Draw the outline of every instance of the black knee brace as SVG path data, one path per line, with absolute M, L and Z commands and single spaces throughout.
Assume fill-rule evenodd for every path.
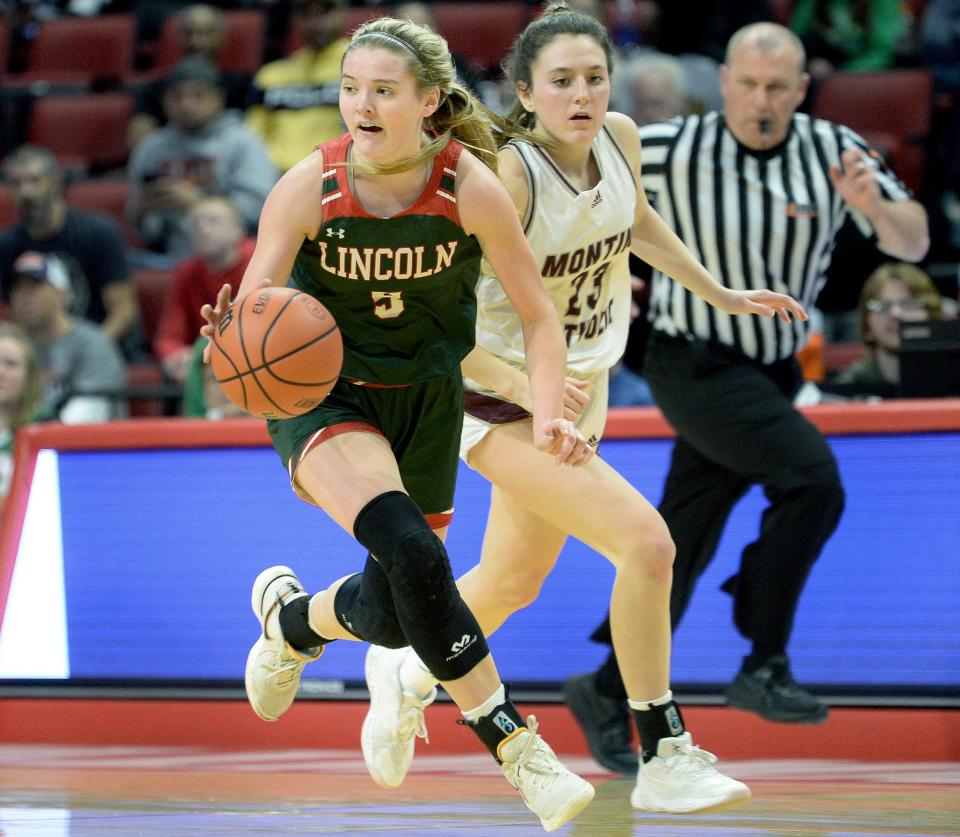
M 478 624 L 457 590 L 445 548 L 411 498 L 403 492 L 395 491 L 377 496 L 360 511 L 354 525 L 354 533 L 358 541 L 368 548 L 379 562 L 390 584 L 396 616 L 408 641 L 434 676 L 443 681 L 457 679 L 467 674 L 489 653 L 486 641 Z
M 403 648 L 408 642 L 397 618 L 393 603 L 389 582 L 378 562 L 369 555 L 363 573 L 352 576 L 345 581 L 336 592 L 334 602 L 337 618 L 343 627 L 359 638 L 376 645 L 389 648 Z

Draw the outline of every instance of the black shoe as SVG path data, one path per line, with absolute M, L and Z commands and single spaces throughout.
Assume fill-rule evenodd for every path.
M 820 724 L 828 718 L 828 706 L 798 684 L 791 675 L 787 658 L 783 655 L 776 655 L 767 659 L 763 666 L 749 674 L 741 671 L 726 691 L 727 705 L 753 712 L 768 720 L 787 723 Z
M 611 771 L 635 777 L 639 767 L 639 755 L 632 745 L 630 721 L 630 714 L 626 703 L 602 695 L 596 690 L 593 673 L 569 678 L 563 685 L 563 699 L 582 728 L 593 756 L 601 765 Z

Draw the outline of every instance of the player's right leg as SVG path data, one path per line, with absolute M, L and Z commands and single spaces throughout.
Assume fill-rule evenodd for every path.
M 384 475 L 400 475 L 387 440 L 373 434 L 345 433 L 318 447 L 301 463 L 298 479 L 303 489 L 341 525 L 348 521 L 353 535 L 375 556 L 390 585 L 397 620 L 410 644 L 440 680 L 462 711 L 467 723 L 499 763 L 504 774 L 547 830 L 555 830 L 577 814 L 594 796 L 592 785 L 565 768 L 537 733 L 535 720 L 524 722 L 503 687 L 479 626 L 457 590 L 444 546 L 414 502 L 401 488 L 386 485 Z M 310 605 L 312 628 L 324 636 L 351 621 L 350 615 L 341 614 L 328 595 Z M 354 500 L 366 489 L 367 500 L 358 506 Z M 330 474 L 341 475 L 336 484 L 331 483 Z
M 257 715 L 267 721 L 277 720 L 293 703 L 305 664 L 319 658 L 326 643 L 335 639 L 355 639 L 359 637 L 334 617 L 337 593 L 350 581 L 356 589 L 350 591 L 367 597 L 368 606 L 389 594 L 361 574 L 343 577 L 310 599 L 293 570 L 285 566 L 275 566 L 263 571 L 254 582 L 250 603 L 262 630 L 248 655 L 245 673 L 246 696 Z M 320 432 L 305 422 L 318 420 L 307 417 L 298 433 L 295 419 L 271 428 L 275 446 L 290 466 L 292 488 L 304 499 L 325 509 L 338 524 L 351 531 L 353 519 L 373 494 L 402 489 L 402 482 L 386 441 L 373 428 L 338 432 L 358 423 L 334 424 Z M 371 638 L 402 637 L 389 603 L 377 629 Z M 353 479 L 341 479 L 333 486 L 328 475 L 352 473 Z M 377 613 L 376 608 L 367 607 L 364 613 Z

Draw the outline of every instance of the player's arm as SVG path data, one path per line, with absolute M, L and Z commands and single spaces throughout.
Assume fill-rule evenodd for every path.
M 475 346 L 462 362 L 461 367 L 464 376 L 499 394 L 509 401 L 522 407 L 526 410 L 532 412 L 532 403 L 530 385 L 527 375 L 480 346 Z M 571 421 L 576 422 L 590 400 L 590 396 L 585 391 L 587 383 L 567 376 L 564 383 L 563 417 Z
M 465 376 L 481 384 L 488 389 L 498 393 L 508 400 L 532 411 L 532 403 L 529 380 L 525 374 L 481 347 L 477 345 L 460 365 Z M 502 148 L 498 155 L 499 176 L 514 204 L 518 218 L 523 216 L 528 198 L 527 186 L 516 155 L 510 148 Z
M 530 409 L 530 391 L 526 376 L 522 371 L 511 366 L 487 350 L 477 344 L 461 363 L 461 370 L 464 376 L 499 394 L 511 402 Z
M 789 322 L 791 315 L 801 319 L 808 319 L 801 305 L 790 297 L 767 289 L 745 292 L 729 289 L 716 280 L 697 260 L 678 236 L 673 232 L 649 203 L 642 185 L 640 157 L 641 146 L 637 126 L 630 117 L 617 113 L 609 113 L 607 123 L 624 152 L 633 170 L 637 191 L 637 202 L 632 234 L 631 251 L 638 257 L 719 309 L 733 314 L 750 313 L 770 317 L 776 315 Z
M 475 235 L 520 319 L 523 332 L 534 422 L 534 441 L 538 449 L 555 454 L 558 461 L 577 463 L 589 455 L 581 436 L 569 422 L 562 419 L 566 352 L 558 315 L 543 286 L 537 264 L 522 231 L 511 197 L 493 172 L 469 154 L 463 153 L 459 162 L 457 193 L 461 222 L 466 232 Z
M 258 225 L 257 244 L 235 297 L 239 298 L 261 287 L 286 285 L 299 249 L 305 237 L 315 238 L 322 216 L 322 211 L 318 197 L 321 193 L 323 165 L 322 154 L 317 150 L 288 171 L 275 185 L 265 201 Z M 214 306 L 204 305 L 200 311 L 208 324 L 200 329 L 202 335 L 209 336 L 231 304 L 231 286 L 225 285 L 220 289 Z
M 323 215 L 319 199 L 321 194 L 323 167 L 322 154 L 318 151 L 305 158 L 283 175 L 271 191 L 264 204 L 258 226 L 257 242 L 237 295 L 242 296 L 259 287 L 267 280 L 274 286 L 287 284 L 294 262 L 305 237 L 315 238 Z

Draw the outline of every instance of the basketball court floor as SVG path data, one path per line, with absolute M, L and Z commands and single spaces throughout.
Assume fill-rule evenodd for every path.
M 359 733 L 368 704 L 360 699 L 298 700 L 277 723 L 263 723 L 241 699 L 63 697 L 53 693 L 42 698 L 0 694 L 0 837 L 173 837 L 370 834 L 381 835 L 536 835 L 546 833 L 468 730 L 455 722 L 461 715 L 450 701 L 437 701 L 427 712 L 430 743 L 419 741 L 413 767 L 401 789 L 379 789 L 367 775 L 359 747 Z M 594 782 L 598 795 L 586 810 L 557 833 L 585 837 L 649 835 L 824 835 L 960 835 L 960 711 L 955 708 L 861 707 L 834 705 L 828 722 L 815 727 L 768 723 L 753 714 L 719 706 L 685 704 L 684 717 L 698 744 L 720 756 L 720 768 L 751 785 L 753 800 L 737 810 L 685 816 L 646 815 L 630 809 L 631 781 L 606 772 L 590 758 L 581 731 L 562 703 L 520 703 L 523 712 L 536 714 L 543 734 L 569 767 Z
M 0 746 L 0 833 L 5 837 L 74 837 L 92 835 L 198 835 L 313 835 L 336 834 L 533 835 L 545 833 L 485 754 L 419 754 L 404 786 L 392 792 L 377 788 L 368 777 L 358 750 L 236 750 L 178 746 L 116 746 L 33 744 L 4 744 Z M 747 805 L 732 811 L 680 817 L 642 814 L 629 807 L 630 780 L 607 774 L 586 756 L 571 756 L 564 761 L 594 782 L 598 796 L 582 814 L 556 833 L 574 835 L 838 835 L 960 835 L 960 765 L 956 762 L 866 762 L 853 760 L 797 759 L 723 761 L 724 771 L 749 783 L 755 798 Z

